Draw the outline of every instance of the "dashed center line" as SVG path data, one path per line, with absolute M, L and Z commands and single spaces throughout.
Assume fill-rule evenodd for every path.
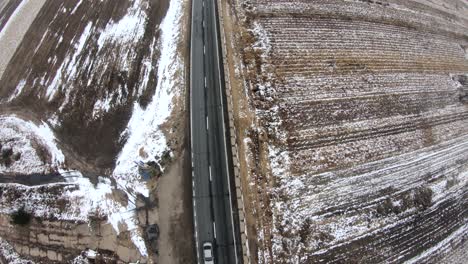
M 211 183 L 212 181 L 212 173 L 211 166 L 209 166 L 209 177 Z
M 213 223 L 213 229 L 214 237 L 216 240 L 216 225 L 214 221 Z

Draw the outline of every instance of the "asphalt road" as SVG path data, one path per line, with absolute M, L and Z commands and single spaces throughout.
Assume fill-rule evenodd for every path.
M 236 205 L 231 195 L 231 186 L 233 186 L 231 158 L 227 140 L 229 136 L 226 127 L 226 116 L 223 72 L 220 57 L 217 14 L 215 0 L 192 0 L 191 68 L 191 138 L 192 160 L 193 197 L 195 241 L 198 263 L 203 263 L 203 251 L 202 247 L 204 242 L 211 242 L 214 247 L 215 263 L 241 263 L 241 259 Z

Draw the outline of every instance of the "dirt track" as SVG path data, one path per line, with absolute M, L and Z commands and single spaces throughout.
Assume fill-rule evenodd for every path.
M 186 150 L 178 161 L 172 167 L 169 172 L 161 178 L 158 185 L 159 211 L 160 236 L 159 245 L 159 258 L 158 263 L 176 264 L 179 263 L 189 263 L 194 259 L 193 252 L 193 237 L 191 203 L 191 190 L 190 171 L 188 174 L 186 169 L 190 170 L 188 162 L 189 158 L 188 152 Z
M 13 56 L 17 48 L 21 42 L 27 31 L 39 12 L 46 0 L 40 0 L 28 1 L 24 0 L 26 1 L 18 6 L 19 9 L 15 10 L 5 25 L 0 32 L 0 80 L 10 60 Z M 3 1 L 1 7 L 3 7 Z

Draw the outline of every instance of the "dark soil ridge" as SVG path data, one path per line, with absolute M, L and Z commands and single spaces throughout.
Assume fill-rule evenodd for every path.
M 0 174 L 0 183 L 15 183 L 30 186 L 34 186 L 52 183 L 65 182 L 64 178 L 58 173 L 54 172 L 52 173 L 45 173 L 47 174 L 38 173 L 25 175 L 13 174 Z

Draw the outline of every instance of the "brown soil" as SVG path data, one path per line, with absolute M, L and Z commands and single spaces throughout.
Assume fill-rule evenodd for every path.
M 159 202 L 159 216 L 160 236 L 158 250 L 159 248 L 159 256 L 158 263 L 191 263 L 195 258 L 193 254 L 193 235 L 192 216 L 190 167 L 189 164 L 189 153 L 185 150 L 181 156 L 161 179 L 158 184 L 157 191 Z

